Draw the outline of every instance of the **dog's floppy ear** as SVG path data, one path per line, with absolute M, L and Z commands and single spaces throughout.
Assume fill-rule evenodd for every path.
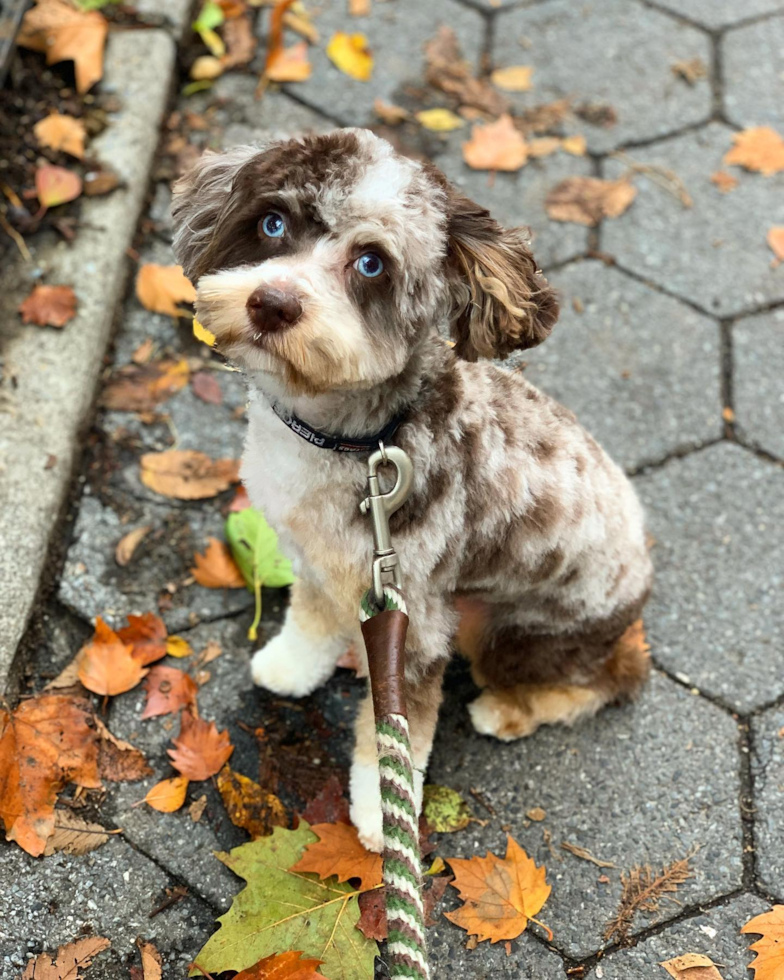
M 261 145 L 245 145 L 220 153 L 206 151 L 191 169 L 174 184 L 172 208 L 174 227 L 173 249 L 177 260 L 183 267 L 186 275 L 194 282 L 208 270 L 206 266 L 210 242 L 222 216 L 231 205 L 233 183 L 237 174 L 247 162 L 263 150 Z
M 479 357 L 505 357 L 514 350 L 536 346 L 548 336 L 558 316 L 558 302 L 555 294 L 537 267 L 523 229 L 505 229 L 484 209 L 450 187 L 447 196 L 448 218 L 448 271 L 453 283 L 453 306 L 451 328 L 457 354 L 467 360 L 475 360 Z

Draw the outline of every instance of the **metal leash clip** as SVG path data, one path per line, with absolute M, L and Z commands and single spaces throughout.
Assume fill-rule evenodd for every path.
M 385 448 L 383 443 L 368 459 L 368 495 L 360 504 L 361 514 L 371 514 L 374 542 L 374 558 L 372 564 L 372 598 L 379 609 L 385 605 L 384 584 L 391 584 L 401 589 L 400 564 L 399 557 L 392 545 L 389 527 L 389 518 L 408 498 L 413 480 L 413 465 L 409 457 L 403 450 L 396 447 Z M 378 467 L 385 463 L 392 463 L 397 470 L 396 481 L 392 489 L 386 493 L 381 492 L 377 473 Z

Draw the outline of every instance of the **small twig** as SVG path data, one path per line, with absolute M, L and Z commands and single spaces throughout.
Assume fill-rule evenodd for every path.
M 626 164 L 631 173 L 640 173 L 679 201 L 685 209 L 693 207 L 693 201 L 680 177 L 673 171 L 663 166 L 639 163 L 631 158 L 623 151 L 615 151 L 609 156 Z M 623 180 L 629 175 L 624 175 Z
M 601 868 L 616 868 L 615 863 L 602 860 L 595 857 L 586 849 L 568 842 L 564 841 L 559 846 L 563 849 L 577 857 L 592 863 Z
M 206 980 L 215 980 L 210 973 L 209 973 L 195 961 L 191 962 L 191 967 L 196 969 L 200 971 Z
M 13 240 L 22 256 L 27 261 L 32 262 L 32 256 L 21 234 L 15 229 L 9 223 L 2 212 L 0 212 L 0 225 L 9 236 Z
M 497 816 L 497 812 L 495 810 L 480 791 L 474 788 L 469 788 L 470 793 L 478 803 L 482 806 L 493 816 Z
M 185 898 L 188 894 L 188 889 L 181 885 L 178 885 L 173 888 L 168 896 L 155 908 L 148 914 L 148 918 L 153 918 L 173 905 Z M 194 963 L 195 967 L 199 965 Z M 207 973 L 205 976 L 209 976 Z

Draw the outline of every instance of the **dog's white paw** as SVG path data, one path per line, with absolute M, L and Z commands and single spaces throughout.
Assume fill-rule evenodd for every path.
M 532 716 L 518 707 L 509 703 L 486 689 L 475 701 L 468 705 L 468 709 L 474 729 L 480 734 L 494 737 L 505 742 L 509 742 L 532 734 L 538 726 L 537 720 Z
M 323 683 L 333 672 L 335 659 L 331 646 L 328 651 L 321 648 L 317 640 L 306 641 L 300 631 L 286 627 L 261 649 L 254 654 L 251 663 L 252 678 L 255 684 L 282 696 L 302 697 L 311 693 Z
M 357 830 L 360 842 L 369 850 L 378 853 L 383 852 L 383 817 L 382 813 L 378 770 L 377 766 L 364 764 L 355 762 L 352 766 L 350 781 L 350 795 L 351 799 L 350 814 L 352 822 Z

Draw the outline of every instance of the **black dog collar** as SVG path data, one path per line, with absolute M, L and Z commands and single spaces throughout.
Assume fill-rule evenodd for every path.
M 273 401 L 272 406 L 274 412 L 288 428 L 314 446 L 338 452 L 353 453 L 370 452 L 374 451 L 379 447 L 379 443 L 390 441 L 403 421 L 403 416 L 399 415 L 394 417 L 381 431 L 371 435 L 355 437 L 336 436 L 321 432 L 315 429 L 284 409 Z

